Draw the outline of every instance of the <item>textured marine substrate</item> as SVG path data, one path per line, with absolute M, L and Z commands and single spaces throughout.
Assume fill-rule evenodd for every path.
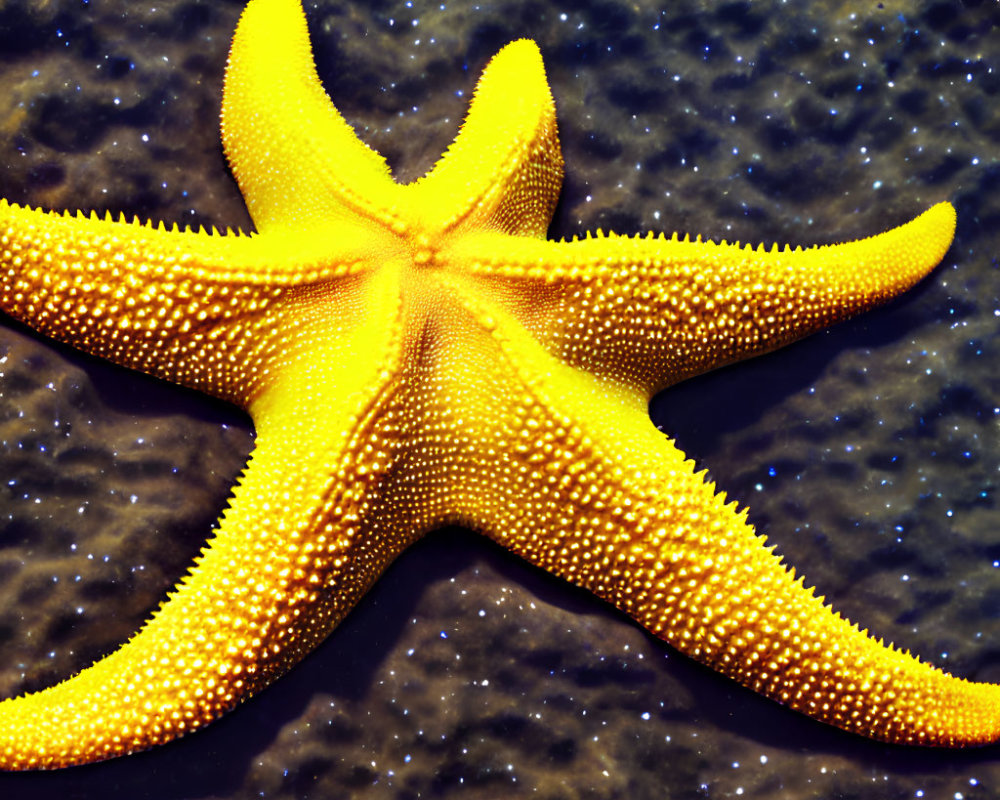
M 568 236 L 599 227 L 624 232 L 679 230 L 717 238 L 808 244 L 874 234 L 945 198 L 959 207 L 957 244 L 929 280 L 892 305 L 768 357 L 717 372 L 670 390 L 653 403 L 653 419 L 730 494 L 797 568 L 848 617 L 962 676 L 1000 682 L 1000 548 L 995 533 L 998 464 L 997 294 L 1000 49 L 994 3 L 884 3 L 861 12 L 836 2 L 670 3 L 668 11 L 615 2 L 453 4 L 318 2 L 308 10 L 320 71 L 339 109 L 406 180 L 425 172 L 453 137 L 483 64 L 507 40 L 528 35 L 540 42 L 556 102 L 568 176 L 551 236 Z M 799 717 L 685 660 L 600 604 L 459 530 L 438 533 L 403 557 L 317 653 L 258 698 L 200 734 L 145 754 L 57 774 L 0 776 L 4 797 L 269 798 L 341 797 L 678 797 L 985 796 L 1000 779 L 994 748 L 967 753 L 917 752 L 863 741 Z M 247 419 L 203 398 L 93 362 L 11 326 L 0 333 L 0 688 L 5 697 L 66 677 L 129 638 L 202 546 L 252 443 Z M 0 11 L 0 197 L 56 208 L 110 209 L 183 224 L 250 225 L 219 146 L 217 119 L 223 67 L 241 2 L 12 2 Z

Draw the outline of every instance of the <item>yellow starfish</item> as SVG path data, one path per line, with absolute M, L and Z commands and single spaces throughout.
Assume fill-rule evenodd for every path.
M 684 653 L 807 715 L 864 735 L 899 743 L 959 745 L 989 742 L 1000 736 L 1000 687 L 958 680 L 872 638 L 838 616 L 788 571 L 737 511 L 649 421 L 645 405 L 656 390 L 699 372 L 775 348 L 878 303 L 914 284 L 940 261 L 954 236 L 954 209 L 941 203 L 902 227 L 857 243 L 792 251 L 649 237 L 598 236 L 566 243 L 544 240 L 563 177 L 554 110 L 537 46 L 525 39 L 506 46 L 486 68 L 459 136 L 425 179 L 397 186 L 380 156 L 361 143 L 324 94 L 313 65 L 305 20 L 298 0 L 250 0 L 236 31 L 226 76 L 221 125 L 225 150 L 259 232 L 224 236 L 26 209 L 0 201 L 0 305 L 9 314 L 93 354 L 232 401 L 249 410 L 257 430 L 256 448 L 211 544 L 141 631 L 118 651 L 56 687 L 0 703 L 0 766 L 9 769 L 49 768 L 94 761 L 160 744 L 208 723 L 281 675 L 328 635 L 391 560 L 427 530 L 455 522 L 481 531 L 527 559 L 598 594 Z

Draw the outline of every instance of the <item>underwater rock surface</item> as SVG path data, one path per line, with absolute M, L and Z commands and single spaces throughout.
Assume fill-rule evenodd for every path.
M 602 227 L 624 233 L 677 230 L 707 237 L 807 245 L 874 234 L 946 198 L 959 208 L 957 243 L 930 279 L 893 304 L 772 355 L 688 381 L 654 400 L 651 416 L 736 500 L 800 573 L 849 618 L 958 675 L 1000 682 L 1000 544 L 996 504 L 1000 443 L 997 359 L 1000 148 L 1000 17 L 993 2 L 884 2 L 863 12 L 839 2 L 628 3 L 448 3 L 319 1 L 306 4 L 320 73 L 340 111 L 405 181 L 426 172 L 453 137 L 484 63 L 508 40 L 530 35 L 541 46 L 556 103 L 567 173 L 553 238 Z M 986 796 L 1000 780 L 995 748 L 960 753 L 887 747 L 826 728 L 759 697 L 690 662 L 587 595 L 537 572 L 464 530 L 437 533 L 402 557 L 319 651 L 267 691 L 203 732 L 145 754 L 53 774 L 0 775 L 3 797 L 267 798 L 342 797 L 679 797 Z M 252 444 L 247 418 L 205 398 L 85 358 L 9 323 L 0 333 L 0 692 L 4 696 L 48 686 L 116 648 L 134 632 L 202 547 Z M 109 210 L 185 224 L 250 225 L 222 155 L 217 121 L 226 53 L 242 2 L 9 0 L 0 14 L 0 197 L 47 207 Z

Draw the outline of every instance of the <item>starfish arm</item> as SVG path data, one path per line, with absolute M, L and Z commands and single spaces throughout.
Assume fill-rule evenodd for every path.
M 659 237 L 631 238 L 612 235 L 560 243 L 523 240 L 502 244 L 485 236 L 478 241 L 471 236 L 456 246 L 451 258 L 494 283 L 501 277 L 505 301 L 516 308 L 523 323 L 561 359 L 612 381 L 636 387 L 647 397 L 665 386 L 718 366 L 777 348 L 883 302 L 915 284 L 942 259 L 954 236 L 955 212 L 949 203 L 940 203 L 908 223 L 871 238 L 838 245 L 778 250 Z
M 384 159 L 360 140 L 329 99 L 316 73 L 304 12 L 298 0 L 260 0 L 247 4 L 235 33 L 226 72 L 222 110 L 222 135 L 225 152 L 258 230 L 303 225 L 356 214 L 389 224 L 397 220 L 392 209 L 399 188 L 392 180 Z
M 9 770 L 65 767 L 122 755 L 165 742 L 201 727 L 276 679 L 320 643 L 413 536 L 404 526 L 380 526 L 372 513 L 401 440 L 390 409 L 398 392 L 399 327 L 385 329 L 374 322 L 356 330 L 353 343 L 373 356 L 364 367 L 325 357 L 317 368 L 296 370 L 288 381 L 262 395 L 252 407 L 258 433 L 255 449 L 215 535 L 187 575 L 135 637 L 117 651 L 57 686 L 0 703 L 0 768 Z M 331 399 L 326 380 L 335 381 L 337 396 Z
M 643 410 L 624 404 L 591 377 L 554 368 L 541 372 L 531 368 L 520 372 L 536 376 L 508 394 L 510 405 L 490 418 L 505 421 L 479 442 L 478 450 L 504 447 L 507 458 L 494 472 L 467 469 L 462 518 L 534 564 L 597 594 L 682 652 L 757 691 L 810 716 L 852 732 L 894 743 L 951 746 L 977 745 L 1000 740 L 1000 686 L 969 682 L 949 675 L 868 635 L 833 611 L 786 568 L 738 510 L 650 423 Z
M 309 237 L 278 233 L 254 236 L 171 230 L 140 224 L 29 209 L 0 200 L 0 309 L 40 331 L 97 356 L 245 405 L 267 373 L 266 361 L 275 350 L 276 322 L 296 305 L 285 302 L 321 278 L 333 280 L 326 291 L 337 292 L 338 281 L 355 281 L 370 261 L 367 231 L 348 224 L 328 225 L 324 236 Z M 330 241 L 352 242 L 330 257 Z
M 404 188 L 409 203 L 422 214 L 421 224 L 432 230 L 445 232 L 481 229 L 543 239 L 551 221 L 563 178 L 563 162 L 558 138 L 554 104 L 546 79 L 540 51 L 533 41 L 523 39 L 508 44 L 491 60 L 479 80 L 465 121 L 455 140 L 427 176 Z
M 1000 685 L 973 683 L 953 677 L 871 637 L 838 615 L 788 570 L 737 509 L 649 421 L 643 405 L 612 391 L 595 376 L 559 363 L 509 315 L 494 314 L 487 328 L 497 356 L 472 368 L 447 405 L 465 410 L 464 437 L 452 437 L 452 462 L 460 465 L 452 481 L 456 519 L 476 528 L 534 564 L 597 594 L 681 651 L 749 687 L 817 719 L 866 736 L 898 743 L 952 746 L 982 744 L 1000 739 Z M 459 289 L 466 308 L 480 320 L 487 305 Z

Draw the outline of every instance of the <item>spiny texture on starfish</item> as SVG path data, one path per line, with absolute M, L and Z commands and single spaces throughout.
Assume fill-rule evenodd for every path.
M 427 530 L 456 522 L 482 532 L 533 562 L 594 592 L 688 655 L 804 713 L 854 732 L 899 743 L 959 745 L 993 741 L 1000 731 L 1000 687 L 955 679 L 867 636 L 831 610 L 784 567 L 738 512 L 647 419 L 646 402 L 662 386 L 725 363 L 772 349 L 903 292 L 937 264 L 951 243 L 956 219 L 951 205 L 939 204 L 902 227 L 863 241 L 791 252 L 685 240 L 602 235 L 568 243 L 544 240 L 563 176 L 554 109 L 537 47 L 529 40 L 509 44 L 487 66 L 456 142 L 424 179 L 397 186 L 380 156 L 360 142 L 327 98 L 314 71 L 304 14 L 297 0 L 251 0 L 236 31 L 226 77 L 222 126 L 225 149 L 257 228 L 255 235 L 217 235 L 0 205 L 0 304 L 8 314 L 89 352 L 238 403 L 251 413 L 257 432 L 256 448 L 210 545 L 142 630 L 120 650 L 57 686 L 0 704 L 0 764 L 9 769 L 56 767 L 104 759 L 167 741 L 208 723 L 286 671 L 329 633 L 393 558 Z

